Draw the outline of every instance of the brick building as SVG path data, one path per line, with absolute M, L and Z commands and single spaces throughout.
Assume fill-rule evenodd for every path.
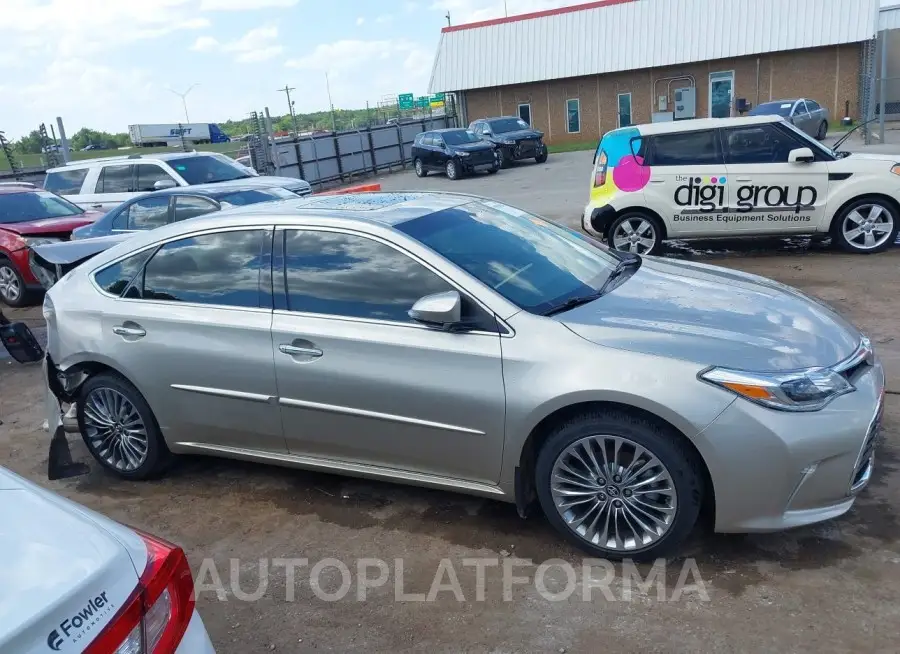
M 676 90 L 693 88 L 695 118 L 737 116 L 741 99 L 752 105 L 783 98 L 808 97 L 828 108 L 833 119 L 843 118 L 848 103 L 851 117 L 859 118 L 866 52 L 877 31 L 879 0 L 605 0 L 558 9 L 444 28 L 435 58 L 430 87 L 432 92 L 453 92 L 464 121 L 496 115 L 518 115 L 545 133 L 548 143 L 595 141 L 605 132 L 623 125 L 674 119 Z

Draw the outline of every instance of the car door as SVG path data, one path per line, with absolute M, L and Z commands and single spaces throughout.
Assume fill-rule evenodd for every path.
M 164 225 L 170 222 L 170 199 L 168 195 L 141 198 L 132 202 L 114 219 L 112 232 L 129 232 L 150 230 Z
M 167 188 L 173 188 L 179 185 L 178 181 L 174 178 L 158 164 L 144 163 L 134 165 L 134 190 L 137 192 L 150 192 Z
M 134 191 L 133 164 L 112 163 L 100 167 L 92 188 L 83 189 L 87 192 L 78 198 L 79 206 L 104 211 L 108 211 L 137 195 Z M 89 175 L 86 181 L 86 186 L 92 183 L 93 176 Z
M 444 141 L 443 137 L 436 132 L 433 137 L 433 149 L 434 164 L 435 168 L 443 170 L 451 156 Z
M 271 326 L 272 317 L 270 281 L 271 229 L 241 228 L 211 230 L 175 239 L 97 272 L 95 281 L 108 297 L 99 315 L 104 341 L 104 355 L 138 386 L 150 405 L 169 443 L 194 444 L 195 449 L 238 448 L 285 452 L 272 355 Z
M 423 134 L 421 141 L 421 156 L 423 164 L 426 169 L 432 169 L 434 166 L 434 154 L 432 145 L 433 143 L 432 133 L 427 132 Z
M 813 134 L 812 123 L 812 119 L 806 105 L 805 101 L 801 99 L 797 101 L 791 111 L 791 122 L 799 129 L 812 136 Z
M 735 218 L 729 225 L 730 230 L 743 233 L 813 232 L 824 217 L 829 183 L 827 162 L 816 147 L 804 140 L 802 135 L 792 133 L 790 127 L 777 123 L 765 123 L 723 129 L 728 185 L 731 189 L 731 203 Z M 788 161 L 791 150 L 810 146 L 816 160 L 806 163 Z
M 276 231 L 275 266 L 275 309 L 272 333 L 280 403 L 287 444 L 291 454 L 485 483 L 498 482 L 504 438 L 505 401 L 499 333 L 486 331 L 453 333 L 413 323 L 406 312 L 423 296 L 452 289 L 452 285 L 419 260 L 383 240 L 370 235 L 319 228 L 287 229 Z
M 644 161 L 644 168 L 649 164 L 649 180 L 642 175 L 636 160 L 629 155 L 622 156 L 616 168 L 626 165 L 632 167 L 629 177 L 616 170 L 613 171 L 613 182 L 618 177 L 622 180 L 632 179 L 644 181 L 643 194 L 646 204 L 664 219 L 669 236 L 692 236 L 715 235 L 725 229 L 722 217 L 728 206 L 729 193 L 719 135 L 715 129 L 656 134 L 650 138 L 649 151 Z M 644 144 L 635 142 L 633 146 L 644 148 Z

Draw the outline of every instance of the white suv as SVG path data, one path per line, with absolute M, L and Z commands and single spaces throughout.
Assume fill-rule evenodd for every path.
M 146 155 L 138 154 L 116 157 L 74 161 L 64 166 L 47 170 L 43 187 L 60 195 L 83 208 L 107 211 L 140 194 L 162 189 L 239 180 L 243 183 L 265 187 L 282 187 L 304 197 L 312 192 L 310 186 L 305 180 L 286 177 L 262 176 L 222 154 L 205 152 L 180 152 Z
M 128 528 L 50 492 L 0 467 L 0 596 L 0 651 L 19 654 L 97 652 L 145 654 L 215 654 L 205 627 L 195 608 L 194 586 L 189 565 L 182 549 L 152 536 Z

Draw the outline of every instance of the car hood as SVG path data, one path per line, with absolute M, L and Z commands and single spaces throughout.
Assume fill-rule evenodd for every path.
M 62 654 L 81 652 L 121 608 L 139 582 L 132 556 L 140 556 L 141 545 L 130 540 L 127 544 L 105 525 L 106 519 L 0 468 L 0 582 L 0 651 L 25 653 L 57 651 Z
M 827 164 L 830 172 L 855 172 L 861 170 L 878 170 L 886 173 L 889 172 L 891 165 L 900 162 L 900 155 L 896 154 L 868 153 L 851 153 L 851 155 Z
M 521 130 L 492 135 L 496 139 L 509 139 L 518 141 L 524 139 L 535 139 L 543 137 L 543 133 L 539 131 L 530 129 L 528 130 Z
M 264 188 L 279 187 L 287 189 L 294 192 L 301 191 L 305 192 L 311 188 L 309 184 L 304 180 L 296 178 L 273 176 L 258 176 L 239 180 L 241 185 Z
M 581 337 L 604 346 L 693 361 L 703 365 L 714 365 L 754 371 L 788 370 L 832 365 L 850 356 L 862 338 L 858 330 L 830 309 L 787 286 L 761 277 L 709 265 L 644 258 L 641 268 L 632 277 L 598 300 L 558 315 L 557 319 Z
M 104 215 L 100 212 L 86 211 L 85 213 L 75 216 L 44 219 L 14 223 L 0 224 L 0 229 L 24 235 L 71 232 L 75 228 L 91 224 Z
M 490 143 L 482 142 L 478 142 L 474 143 L 469 143 L 450 146 L 454 150 L 461 151 L 474 152 L 488 150 L 493 150 L 494 146 Z

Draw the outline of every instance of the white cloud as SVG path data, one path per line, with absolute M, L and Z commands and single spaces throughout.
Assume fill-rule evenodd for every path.
M 279 45 L 275 45 L 238 54 L 235 58 L 236 63 L 256 63 L 269 60 L 279 55 L 283 52 L 284 48 Z
M 284 49 L 278 42 L 278 28 L 274 26 L 262 26 L 250 30 L 238 39 L 223 43 L 210 36 L 200 36 L 189 49 L 204 52 L 220 51 L 234 54 L 234 62 L 239 63 L 257 63 L 269 60 L 283 53 Z
M 195 51 L 206 52 L 214 50 L 218 48 L 220 44 L 216 38 L 209 36 L 199 36 L 190 49 Z
M 359 26 L 364 24 L 365 20 L 365 18 L 361 16 L 356 19 L 356 25 Z
M 387 24 L 393 21 L 393 16 L 389 14 L 383 14 L 376 17 L 374 22 L 377 24 Z
M 295 6 L 299 0 L 201 0 L 200 11 L 242 11 L 269 8 L 287 8 Z

